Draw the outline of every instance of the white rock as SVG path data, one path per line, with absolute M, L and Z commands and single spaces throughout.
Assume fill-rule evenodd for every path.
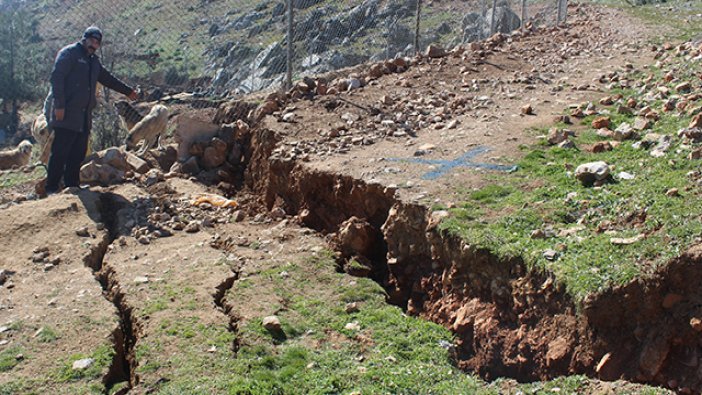
M 603 180 L 607 178 L 610 174 L 610 168 L 608 164 L 602 161 L 596 161 L 598 162 L 593 162 L 582 164 L 576 168 L 575 173 L 576 178 L 584 184 L 590 184 L 594 182 Z
M 72 368 L 74 370 L 83 370 L 89 368 L 95 361 L 94 359 L 90 358 L 85 358 L 87 359 L 82 359 L 78 360 L 73 363 Z

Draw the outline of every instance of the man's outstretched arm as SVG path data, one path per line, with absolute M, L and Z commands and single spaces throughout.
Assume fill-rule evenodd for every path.
M 98 78 L 98 82 L 107 87 L 118 92 L 123 94 L 127 96 L 132 100 L 137 100 L 137 93 L 134 89 L 130 87 L 114 76 L 108 71 L 104 67 L 100 67 L 100 72 Z

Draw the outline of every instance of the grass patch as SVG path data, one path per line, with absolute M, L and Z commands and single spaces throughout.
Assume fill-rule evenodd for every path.
M 64 383 L 82 380 L 96 380 L 101 379 L 104 374 L 111 363 L 114 356 L 114 350 L 109 345 L 101 345 L 91 354 L 74 354 L 69 357 L 62 363 L 62 367 L 52 375 L 56 381 Z M 91 358 L 95 361 L 88 368 L 81 370 L 74 370 L 72 366 L 74 362 L 86 358 Z
M 0 352 L 0 372 L 7 372 L 11 370 L 21 362 L 21 359 L 17 359 L 17 356 L 22 353 L 21 348 L 17 347 L 10 347 Z
M 7 172 L 0 173 L 0 190 L 4 189 L 18 186 L 29 182 L 36 181 L 46 176 L 46 172 L 41 165 L 30 172 L 17 171 Z
M 634 141 L 626 141 L 612 151 L 595 154 L 585 149 L 587 145 L 604 140 L 589 126 L 594 117 L 584 118 L 574 141 L 581 149 L 565 149 L 537 144 L 527 149 L 516 173 L 496 175 L 492 183 L 478 190 L 462 192 L 463 200 L 440 225 L 443 230 L 460 236 L 478 248 L 486 249 L 505 259 L 521 258 L 529 265 L 554 272 L 572 295 L 579 299 L 590 293 L 618 284 L 622 284 L 653 270 L 670 259 L 679 255 L 698 240 L 702 230 L 700 215 L 702 208 L 701 190 L 687 175 L 699 169 L 699 162 L 686 158 L 695 145 L 685 144 L 677 135 L 677 131 L 687 126 L 692 117 L 677 112 L 665 113 L 660 110 L 662 101 L 652 99 L 646 103 L 660 112 L 661 117 L 648 132 L 670 135 L 674 144 L 663 158 L 655 158 L 645 149 L 637 148 Z M 612 173 L 628 172 L 636 177 L 632 180 L 617 179 L 599 188 L 583 186 L 572 174 L 579 164 L 601 160 L 614 166 Z M 599 108 L 608 111 L 614 129 L 625 122 L 633 125 L 635 116 L 615 114 L 616 106 Z M 694 79 L 701 66 L 695 62 L 678 75 L 682 78 Z M 611 238 L 629 238 L 642 235 L 643 239 L 631 245 L 614 245 Z M 558 250 L 557 258 L 551 262 L 543 256 L 546 250 Z M 665 192 L 676 187 L 682 196 L 669 198 Z M 633 95 L 640 103 L 646 99 L 627 90 L 624 101 Z M 537 230 L 546 234 L 547 238 L 531 238 L 532 232 Z M 652 74 L 662 76 L 666 71 L 652 68 Z M 692 102 L 690 108 L 700 105 Z
M 58 333 L 53 329 L 49 326 L 43 326 L 39 331 L 36 337 L 39 342 L 44 343 L 51 343 L 55 341 L 60 337 Z

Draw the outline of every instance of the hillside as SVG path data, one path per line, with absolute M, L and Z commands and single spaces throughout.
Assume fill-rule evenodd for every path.
M 71 2 L 42 1 L 28 6 L 40 21 L 40 35 L 51 52 L 77 38 L 86 26 L 93 24 L 101 26 L 107 35 L 103 58 L 123 75 L 139 79 L 144 85 L 162 87 L 189 86 L 212 92 L 234 94 L 254 91 L 280 85 L 285 71 L 286 57 L 285 37 L 287 25 L 284 3 L 268 1 L 204 1 L 197 3 L 177 0 L 172 2 L 120 0 L 97 5 L 79 0 Z M 371 60 L 381 60 L 415 53 L 416 1 L 367 0 L 358 2 L 346 1 L 315 0 L 311 1 L 295 1 L 294 36 L 296 74 L 314 74 L 356 65 Z M 420 26 L 420 47 L 436 42 L 448 47 L 466 42 L 486 38 L 489 34 L 489 16 L 485 7 L 476 2 L 456 1 L 452 2 L 430 2 L 424 5 Z M 519 26 L 519 4 L 503 0 L 498 3 L 497 29 L 507 33 Z M 553 21 L 552 7 L 534 3 L 531 18 L 544 24 Z

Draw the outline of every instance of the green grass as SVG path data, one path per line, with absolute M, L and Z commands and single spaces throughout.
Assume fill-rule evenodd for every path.
M 114 356 L 114 349 L 108 345 L 101 345 L 90 354 L 77 353 L 70 356 L 63 361 L 60 368 L 52 374 L 52 379 L 58 382 L 73 382 L 81 380 L 87 380 L 89 381 L 101 379 L 106 372 L 112 361 Z M 93 364 L 87 368 L 82 370 L 74 370 L 72 366 L 74 362 L 86 358 L 90 358 L 94 359 Z
M 29 182 L 38 180 L 46 175 L 46 172 L 42 166 L 39 166 L 31 172 L 26 173 L 22 171 L 18 171 L 6 172 L 0 174 L 0 190 L 13 187 L 24 184 Z
M 49 326 L 43 326 L 37 336 L 37 340 L 42 343 L 51 343 L 55 341 L 60 338 L 59 334 L 55 330 Z
M 370 279 L 356 279 L 334 272 L 334 262 L 327 253 L 322 257 L 270 268 L 245 280 L 251 285 L 241 287 L 234 286 L 227 297 L 245 300 L 252 293 L 264 292 L 263 284 L 275 284 L 274 291 L 287 307 L 279 313 L 284 335 L 272 335 L 261 326 L 262 317 L 248 321 L 240 327 L 237 334 L 230 332 L 225 325 L 206 325 L 198 320 L 186 317 L 162 323 L 161 330 L 165 336 L 151 336 L 142 340 L 137 346 L 137 359 L 148 363 L 139 366 L 139 371 L 157 374 L 166 362 L 171 370 L 170 380 L 159 387 L 158 394 L 204 394 L 215 393 L 246 394 L 349 393 L 356 390 L 365 393 L 491 393 L 480 380 L 462 373 L 451 364 L 448 351 L 442 345 L 453 341 L 450 332 L 439 325 L 404 315 L 401 310 L 386 303 L 384 290 Z M 157 357 L 164 345 L 177 338 L 187 338 L 179 352 L 165 361 Z M 361 302 L 360 312 L 349 314 L 344 311 L 347 301 Z M 232 344 L 237 335 L 241 345 L 235 359 L 232 355 Z M 349 322 L 358 322 L 361 331 L 345 329 Z M 284 270 L 290 274 L 289 282 L 281 282 L 279 273 Z M 314 282 L 304 281 L 311 271 L 315 272 Z M 214 345 L 215 352 L 204 352 Z
M 22 354 L 22 348 L 16 347 L 11 347 L 4 350 L 0 351 L 0 372 L 7 372 L 11 370 L 18 365 L 21 361 L 16 358 L 18 354 Z
M 494 182 L 479 190 L 464 192 L 463 202 L 450 211 L 451 216 L 440 224 L 443 230 L 459 235 L 478 248 L 491 251 L 503 258 L 521 258 L 530 266 L 554 272 L 572 295 L 579 299 L 590 293 L 629 281 L 652 270 L 684 252 L 702 234 L 700 189 L 688 179 L 688 172 L 699 170 L 699 161 L 686 159 L 691 147 L 681 147 L 681 140 L 673 136 L 673 146 L 665 157 L 653 158 L 647 150 L 632 148 L 633 141 L 626 141 L 612 151 L 596 154 L 586 151 L 584 146 L 602 140 L 589 126 L 594 116 L 583 120 L 575 142 L 581 149 L 551 148 L 542 143 L 526 149 L 517 173 L 495 175 Z M 571 174 L 579 164 L 601 160 L 616 166 L 612 173 L 627 172 L 637 176 L 634 180 L 615 181 L 598 188 L 584 186 Z M 661 118 L 650 132 L 675 136 L 678 130 L 688 125 L 691 117 L 662 113 Z M 609 107 L 613 130 L 623 122 L 633 123 L 635 117 L 613 113 L 616 107 Z M 632 245 L 614 245 L 610 239 L 631 237 L 646 233 L 646 238 Z M 534 230 L 553 231 L 552 236 L 545 239 L 531 239 Z M 677 76 L 692 79 L 699 70 L 698 66 L 688 68 Z M 556 261 L 548 261 L 542 254 L 550 249 L 560 251 Z M 671 188 L 679 188 L 682 197 L 669 197 L 664 193 Z M 640 224 L 634 221 L 636 215 L 645 212 L 645 219 Z M 559 234 L 562 230 L 574 229 L 571 234 Z M 660 109 L 660 102 L 653 102 L 653 109 Z M 651 70 L 658 75 L 663 75 L 662 70 Z
M 696 37 L 702 33 L 702 26 L 700 18 L 696 18 L 696 15 L 702 13 L 702 3 L 697 1 L 681 0 L 668 0 L 664 2 L 657 2 L 633 7 L 623 0 L 590 0 L 594 3 L 605 4 L 618 8 L 639 18 L 651 26 L 663 26 L 669 28 L 670 30 L 654 36 L 652 40 L 655 44 L 660 44 L 667 40 L 688 40 Z M 673 11 L 668 10 L 672 7 Z

